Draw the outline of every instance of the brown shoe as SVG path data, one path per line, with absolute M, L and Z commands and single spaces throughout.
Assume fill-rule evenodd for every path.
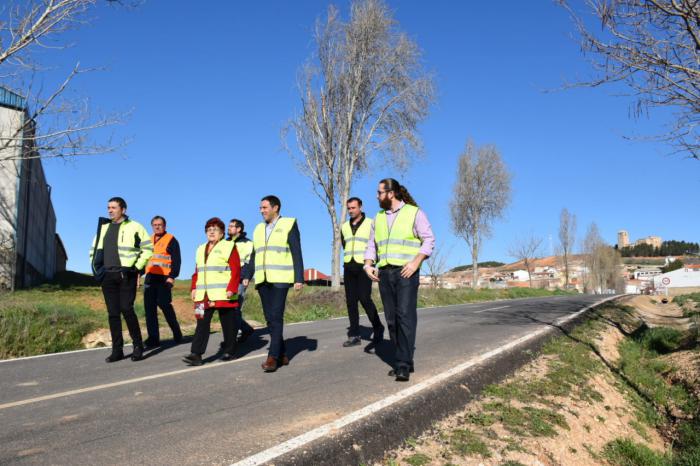
M 265 362 L 261 364 L 262 369 L 266 372 L 272 372 L 276 371 L 278 367 L 278 363 L 276 358 L 269 356 L 268 357 Z
M 278 366 L 285 366 L 289 365 L 289 359 L 286 355 L 282 355 L 277 361 L 278 362 Z

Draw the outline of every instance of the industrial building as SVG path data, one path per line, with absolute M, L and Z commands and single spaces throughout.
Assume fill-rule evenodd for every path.
M 40 156 L 37 152 L 34 137 L 36 128 L 34 122 L 30 121 L 25 98 L 0 86 L 0 290 L 9 290 L 30 287 L 52 279 L 57 270 L 65 270 L 67 256 L 62 243 L 56 232 L 56 217 L 51 199 L 51 187 L 47 183 Z

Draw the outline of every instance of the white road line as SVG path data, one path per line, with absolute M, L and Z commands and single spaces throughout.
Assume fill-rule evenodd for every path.
M 230 364 L 237 363 L 265 356 L 268 353 L 261 353 L 240 358 L 232 361 L 212 363 L 194 367 L 135 378 L 112 383 L 104 384 L 41 396 L 33 398 L 0 404 L 0 410 L 26 405 L 49 400 L 106 389 L 151 380 L 192 372 L 207 369 L 219 368 Z
M 504 309 L 509 307 L 511 306 L 502 306 L 500 307 L 490 308 L 482 310 L 476 311 L 473 313 L 482 313 L 484 312 L 497 310 Z
M 387 407 L 397 403 L 438 384 L 470 368 L 541 335 L 549 330 L 549 325 L 541 329 L 512 341 L 500 347 L 475 357 L 453 368 L 407 388 L 332 422 L 319 427 L 233 464 L 232 466 L 257 466 L 268 462 L 286 453 L 290 452 L 324 436 L 337 431 L 346 426 L 376 413 Z M 561 325 L 573 319 L 592 308 L 619 296 L 612 296 L 597 302 L 571 315 L 556 320 L 552 325 Z

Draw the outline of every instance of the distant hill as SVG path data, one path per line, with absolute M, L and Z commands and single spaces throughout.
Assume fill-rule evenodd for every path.
M 500 267 L 506 264 L 501 262 L 495 261 L 486 261 L 484 262 L 479 262 L 477 267 Z M 453 268 L 448 272 L 460 272 L 473 269 L 470 263 L 469 265 L 461 265 Z

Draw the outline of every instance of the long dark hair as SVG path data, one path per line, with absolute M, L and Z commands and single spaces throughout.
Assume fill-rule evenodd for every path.
M 379 181 L 384 185 L 386 191 L 393 191 L 397 199 L 406 203 L 417 207 L 418 206 L 416 202 L 413 198 L 408 191 L 405 186 L 401 185 L 398 181 L 392 178 L 386 178 Z

